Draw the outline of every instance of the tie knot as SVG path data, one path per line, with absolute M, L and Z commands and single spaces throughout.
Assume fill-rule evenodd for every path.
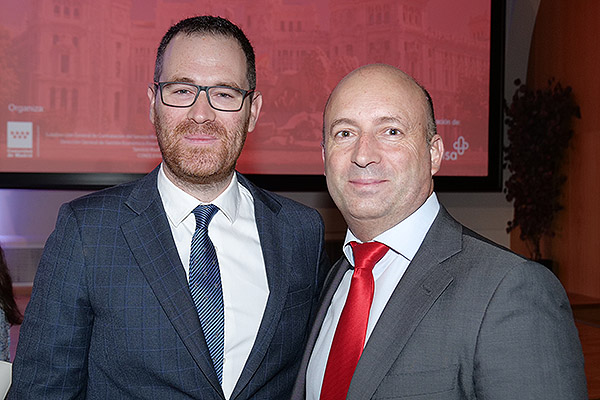
M 385 244 L 378 242 L 368 242 L 360 244 L 354 241 L 350 243 L 353 251 L 355 264 L 355 269 L 359 269 L 366 268 L 371 270 L 378 261 L 385 255 L 389 248 Z
M 193 210 L 193 214 L 195 215 L 196 223 L 196 229 L 207 229 L 209 224 L 213 217 L 219 210 L 219 208 L 213 204 L 208 204 L 206 205 L 200 205 Z

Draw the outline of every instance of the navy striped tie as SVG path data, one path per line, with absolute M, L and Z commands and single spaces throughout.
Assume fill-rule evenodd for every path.
M 224 312 L 222 288 L 218 260 L 214 246 L 208 235 L 208 226 L 212 218 L 219 210 L 217 206 L 211 204 L 198 206 L 193 212 L 196 218 L 196 229 L 192 238 L 191 246 L 189 276 L 189 283 L 191 294 L 196 306 L 200 322 L 215 370 L 220 382 L 222 383 L 224 345 Z

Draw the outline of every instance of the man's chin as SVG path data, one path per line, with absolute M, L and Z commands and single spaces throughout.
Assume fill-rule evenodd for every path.
M 230 177 L 234 170 L 234 167 L 217 169 L 213 168 L 199 167 L 190 169 L 188 164 L 183 168 L 175 168 L 173 174 L 180 180 L 189 184 L 197 184 L 208 185 L 220 183 Z

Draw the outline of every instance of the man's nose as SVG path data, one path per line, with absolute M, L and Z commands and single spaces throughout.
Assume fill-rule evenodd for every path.
M 370 164 L 380 162 L 380 154 L 379 152 L 376 138 L 370 133 L 361 133 L 357 139 L 353 151 L 352 160 L 357 166 L 362 167 L 366 167 Z
M 209 121 L 214 121 L 216 116 L 216 111 L 211 106 L 208 100 L 207 93 L 204 89 L 198 95 L 196 100 L 193 105 L 189 107 L 188 118 L 199 124 Z

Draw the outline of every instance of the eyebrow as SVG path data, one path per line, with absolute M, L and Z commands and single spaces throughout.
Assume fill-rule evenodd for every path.
M 355 121 L 353 119 L 347 118 L 339 118 L 334 120 L 333 120 L 331 124 L 330 125 L 331 128 L 335 127 L 335 126 L 344 124 L 347 125 L 355 125 Z
M 209 85 L 200 85 L 196 83 L 193 79 L 186 77 L 180 77 L 176 76 L 169 80 L 171 82 L 178 82 L 196 84 L 200 86 L 227 86 L 239 89 L 241 89 L 241 88 L 238 84 L 234 82 L 230 82 L 222 81 L 215 84 Z

